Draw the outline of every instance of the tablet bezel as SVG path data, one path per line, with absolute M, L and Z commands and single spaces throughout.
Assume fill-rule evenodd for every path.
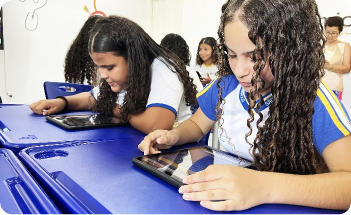
M 67 130 L 76 130 L 91 129 L 96 128 L 113 127 L 126 126 L 131 125 L 127 122 L 113 123 L 93 124 L 86 125 L 72 126 L 68 125 L 64 123 L 60 120 L 57 120 L 57 118 L 64 117 L 90 117 L 94 115 L 99 115 L 97 114 L 74 114 L 70 115 L 66 114 L 68 115 L 53 115 L 47 116 L 45 117 L 47 121 L 56 125 Z

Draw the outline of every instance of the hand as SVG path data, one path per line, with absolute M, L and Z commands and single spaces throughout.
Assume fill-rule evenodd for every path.
M 144 152 L 144 155 L 160 153 L 159 149 L 168 149 L 170 148 L 178 142 L 179 138 L 179 137 L 175 135 L 171 132 L 167 130 L 155 130 L 144 137 L 144 139 L 138 146 L 139 149 Z
M 212 80 L 209 75 L 209 74 L 208 72 L 206 77 L 201 77 L 200 80 L 203 85 L 204 85 L 211 82 Z
M 326 60 L 324 65 L 324 69 L 331 70 L 332 66 L 329 62 L 329 61 Z
M 268 202 L 269 190 L 264 186 L 263 179 L 262 172 L 230 165 L 211 165 L 203 171 L 194 174 L 186 177 L 183 181 L 186 185 L 180 187 L 178 192 L 183 194 L 183 199 L 191 201 L 199 201 L 202 206 L 211 210 L 222 211 L 243 210 Z M 214 200 L 222 200 L 220 201 L 212 201 Z
M 37 114 L 44 115 L 49 115 L 61 112 L 64 108 L 66 104 L 64 100 L 59 98 L 58 99 L 42 100 L 33 103 L 29 106 L 32 111 Z

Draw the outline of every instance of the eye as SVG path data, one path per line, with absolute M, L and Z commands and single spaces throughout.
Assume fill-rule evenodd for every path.
M 107 70 L 110 71 L 114 68 L 112 67 L 106 67 Z
M 233 54 L 229 54 L 228 52 L 228 58 L 233 59 L 237 57 L 237 55 Z

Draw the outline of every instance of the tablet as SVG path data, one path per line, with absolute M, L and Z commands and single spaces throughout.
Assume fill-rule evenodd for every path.
M 129 125 L 129 123 L 123 122 L 122 122 L 117 118 L 116 117 L 99 114 L 87 114 L 83 115 L 54 115 L 46 116 L 46 120 L 65 129 L 70 130 L 88 129 L 93 128 L 109 127 L 118 126 L 124 126 Z
M 134 157 L 132 161 L 134 165 L 150 173 L 172 185 L 178 188 L 183 185 L 182 180 L 187 176 L 206 169 L 209 165 L 214 164 L 228 164 L 248 168 L 252 168 L 250 161 L 244 159 L 237 156 L 208 146 L 200 146 L 198 147 L 188 148 L 179 150 L 137 157 Z

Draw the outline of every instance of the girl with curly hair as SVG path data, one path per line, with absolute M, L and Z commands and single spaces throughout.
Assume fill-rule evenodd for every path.
M 179 34 L 170 33 L 165 36 L 161 41 L 160 45 L 166 48 L 175 54 L 184 62 L 186 66 L 186 70 L 188 71 L 193 83 L 195 84 L 197 88 L 197 92 L 200 92 L 203 88 L 203 86 L 195 71 L 190 67 L 191 54 L 188 45 L 182 36 L 178 35 Z
M 342 104 L 330 88 L 320 81 L 323 76 L 325 60 L 323 52 L 325 40 L 317 5 L 314 0 L 231 0 L 223 5 L 221 20 L 218 32 L 220 45 L 219 77 L 198 95 L 199 108 L 195 114 L 172 131 L 158 130 L 151 133 L 138 145 L 144 154 L 157 153 L 161 149 L 196 141 L 219 121 L 218 137 L 224 149 L 251 161 L 256 170 L 229 165 L 212 165 L 206 169 L 185 178 L 184 185 L 179 190 L 185 200 L 200 201 L 201 206 L 214 210 L 243 210 L 260 204 L 269 203 L 290 204 L 332 209 L 349 209 L 351 201 L 351 126 L 350 119 Z
M 90 92 L 85 92 L 71 96 L 57 98 L 50 100 L 44 100 L 31 104 L 30 108 L 37 114 L 49 115 L 65 110 L 79 110 L 90 109 L 101 114 L 114 115 L 124 122 L 128 122 L 136 129 L 147 134 L 156 129 L 171 129 L 192 115 L 190 106 L 197 107 L 196 92 L 196 87 L 191 81 L 188 73 L 185 68 L 185 64 L 176 56 L 166 49 L 157 44 L 139 25 L 128 19 L 118 16 L 100 17 L 90 32 L 88 47 L 90 55 L 98 69 L 101 80 L 100 84 Z
M 95 15 L 88 18 L 81 29 L 77 36 L 71 45 L 67 53 L 65 60 L 64 69 L 65 81 L 71 83 L 87 84 L 95 86 L 97 85 L 97 69 L 94 63 L 89 54 L 88 50 L 89 32 L 92 28 L 94 26 L 95 22 L 100 16 Z
M 201 76 L 200 80 L 203 85 L 205 86 L 217 77 L 216 72 L 217 74 L 218 70 L 217 63 L 219 58 L 218 51 L 218 45 L 216 41 L 213 37 L 205 37 L 200 40 L 197 51 L 196 60 L 196 65 L 194 68 L 195 71 L 199 72 Z

